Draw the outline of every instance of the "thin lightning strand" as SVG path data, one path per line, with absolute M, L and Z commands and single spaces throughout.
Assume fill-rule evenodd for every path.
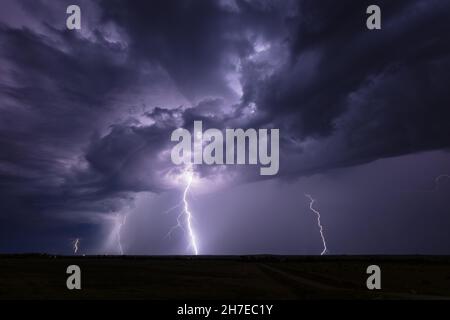
M 192 216 L 191 212 L 189 210 L 189 205 L 187 200 L 187 196 L 193 180 L 193 175 L 192 171 L 189 171 L 185 174 L 187 174 L 188 183 L 187 184 L 184 191 L 183 196 L 184 207 L 184 211 L 186 214 L 186 221 L 188 232 L 188 233 L 190 240 L 190 245 L 194 251 L 195 255 L 198 255 L 198 249 L 196 241 L 196 237 L 191 224 Z
M 121 255 L 124 255 L 124 253 L 121 240 L 121 230 L 123 226 L 126 222 L 127 218 L 127 215 L 124 215 L 122 218 L 122 220 L 117 230 L 117 238 L 119 251 Z
M 450 175 L 446 174 L 444 174 L 437 176 L 435 179 L 435 186 L 434 191 L 438 191 L 439 190 L 440 180 L 443 179 L 450 179 Z
M 320 220 L 321 218 L 320 212 L 314 209 L 313 206 L 315 200 L 311 195 L 307 194 L 304 195 L 310 200 L 309 209 L 312 211 L 317 215 L 317 222 L 320 232 L 324 249 L 323 250 L 321 253 L 321 255 L 323 255 L 328 251 L 325 238 L 324 236 L 323 227 Z
M 79 242 L 79 238 L 76 238 L 73 242 L 73 246 L 74 254 L 76 254 L 77 253 L 79 248 L 78 246 Z
M 180 207 L 181 207 L 182 203 L 181 202 L 176 205 L 170 208 L 163 212 L 163 214 L 167 214 L 172 211 Z
M 177 222 L 177 224 L 171 227 L 167 234 L 166 234 L 165 238 L 170 238 L 172 234 L 175 230 L 179 228 L 185 231 L 185 230 L 180 219 L 181 219 L 184 214 L 184 211 L 183 211 L 179 213 L 176 220 Z
M 175 230 L 179 228 L 185 231 L 180 220 L 184 213 L 182 210 L 177 216 L 176 220 L 177 222 L 177 224 L 171 227 L 165 237 L 166 238 L 170 238 L 172 234 Z M 166 210 L 163 214 L 167 214 L 172 211 L 182 206 L 184 204 L 181 202 L 176 205 Z
M 448 174 L 443 174 L 436 176 L 433 181 L 435 185 L 431 188 L 422 190 L 415 190 L 405 191 L 403 192 L 412 193 L 435 193 L 439 191 L 440 187 L 441 181 L 445 179 L 450 179 L 450 175 Z

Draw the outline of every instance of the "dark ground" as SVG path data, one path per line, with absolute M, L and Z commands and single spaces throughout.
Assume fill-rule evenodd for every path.
M 188 257 L 184 256 L 168 257 L 126 256 L 122 257 L 108 256 L 71 257 L 44 255 L 0 255 L 0 299 L 213 299 L 325 299 L 330 298 L 353 299 L 431 299 L 450 298 L 450 256 L 374 256 L 370 257 L 358 256 L 333 256 L 315 257 L 293 256 L 236 256 Z M 380 265 L 382 272 L 382 290 L 370 291 L 366 288 L 366 267 L 372 264 Z M 82 290 L 67 290 L 66 285 L 66 267 L 73 264 L 80 266 L 82 273 Z

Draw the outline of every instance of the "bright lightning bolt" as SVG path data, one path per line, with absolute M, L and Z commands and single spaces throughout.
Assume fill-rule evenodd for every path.
M 184 211 L 186 215 L 186 221 L 188 232 L 188 233 L 190 240 L 190 245 L 194 251 L 195 255 L 198 255 L 198 250 L 195 233 L 194 233 L 191 222 L 192 218 L 192 215 L 189 209 L 189 206 L 187 198 L 188 193 L 193 181 L 193 174 L 192 170 L 188 170 L 185 174 L 186 174 L 187 180 L 187 184 L 184 190 L 183 196 L 184 210 Z
M 197 238 L 195 232 L 192 225 L 193 215 L 189 208 L 188 195 L 192 185 L 195 179 L 195 175 L 193 171 L 192 164 L 189 164 L 182 172 L 175 177 L 176 181 L 180 181 L 181 180 L 185 183 L 183 192 L 182 201 L 178 204 L 172 207 L 164 212 L 167 213 L 177 208 L 182 206 L 183 208 L 176 218 L 177 224 L 170 228 L 170 229 L 166 235 L 166 238 L 171 236 L 174 231 L 179 228 L 186 232 L 188 236 L 189 243 L 189 247 L 192 249 L 194 254 L 198 256 L 199 249 L 198 251 Z M 185 217 L 184 221 L 181 220 Z
M 304 195 L 310 200 L 310 202 L 309 207 L 311 211 L 315 213 L 317 216 L 317 223 L 319 228 L 322 241 L 324 249 L 323 250 L 321 253 L 321 255 L 323 255 L 328 251 L 325 238 L 324 236 L 323 227 L 321 223 L 321 217 L 320 212 L 314 209 L 313 206 L 315 200 L 311 195 L 307 194 Z
M 78 251 L 79 247 L 78 248 L 79 242 L 79 238 L 76 238 L 73 242 L 73 247 L 74 253 L 75 255 Z

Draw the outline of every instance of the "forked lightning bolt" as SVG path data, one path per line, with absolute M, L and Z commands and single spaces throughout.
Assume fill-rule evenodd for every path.
M 319 229 L 323 245 L 324 248 L 322 252 L 321 251 L 321 255 L 323 255 L 328 251 L 324 234 L 323 227 L 321 223 L 321 217 L 320 212 L 314 209 L 313 206 L 315 200 L 311 195 L 307 194 L 304 195 L 310 200 L 310 202 L 309 207 L 311 211 L 315 213 L 317 216 L 317 222 Z
M 183 206 L 183 210 L 178 214 L 176 220 L 177 224 L 170 228 L 170 229 L 166 235 L 166 237 L 170 237 L 173 232 L 174 231 L 179 228 L 186 232 L 189 238 L 189 246 L 193 251 L 194 255 L 198 255 L 199 249 L 198 251 L 197 239 L 192 224 L 192 214 L 189 207 L 188 199 L 188 195 L 194 179 L 194 173 L 192 169 L 192 165 L 189 165 L 183 172 L 181 176 L 186 183 L 183 193 L 182 200 L 180 203 L 172 207 L 165 211 L 165 214 L 179 207 Z M 185 216 L 184 224 L 182 219 Z
M 177 224 L 171 227 L 167 234 L 166 233 L 166 238 L 170 238 L 172 234 L 175 230 L 179 228 L 185 231 L 184 227 L 183 227 L 181 219 L 184 214 L 184 211 L 182 211 L 177 215 L 176 222 L 177 220 Z M 171 208 L 172 210 L 168 210 L 165 212 L 169 212 L 176 208 L 177 207 L 178 207 L 182 204 L 179 205 L 175 207 Z
M 187 180 L 187 184 L 184 190 L 183 196 L 184 210 L 184 211 L 186 215 L 186 223 L 188 231 L 188 235 L 190 239 L 190 245 L 194 251 L 195 255 L 198 255 L 198 250 L 195 233 L 194 233 L 191 222 L 192 218 L 192 215 L 189 209 L 189 206 L 187 198 L 189 190 L 192 184 L 193 178 L 193 173 L 190 169 L 186 173 Z

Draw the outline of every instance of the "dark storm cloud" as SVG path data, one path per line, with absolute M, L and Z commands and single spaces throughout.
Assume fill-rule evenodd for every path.
M 120 210 L 122 199 L 130 197 L 110 190 L 104 183 L 104 178 L 89 166 L 84 155 L 91 137 L 100 132 L 124 109 L 128 111 L 128 107 L 118 104 L 120 95 L 144 79 L 155 79 L 151 76 L 142 76 L 134 64 L 126 60 L 126 47 L 107 41 L 97 29 L 89 39 L 48 25 L 44 26 L 45 34 L 35 32 L 27 28 L 18 29 L 0 25 L 0 51 L 2 76 L 0 82 L 1 107 L 0 128 L 1 135 L 0 178 L 2 222 L 2 234 L 7 238 L 8 234 L 17 232 L 13 227 L 18 220 L 24 229 L 29 225 L 39 226 L 55 219 L 71 219 L 75 216 L 83 216 L 85 220 L 96 221 L 94 214 Z
M 226 72 L 221 66 L 222 57 L 232 53 L 240 57 L 244 97 L 228 120 L 208 121 L 209 127 L 223 128 L 237 123 L 239 127 L 280 127 L 282 137 L 282 163 L 281 174 L 315 172 L 335 167 L 362 163 L 385 157 L 432 149 L 447 148 L 450 143 L 450 129 L 446 124 L 449 116 L 448 107 L 450 98 L 446 91 L 450 48 L 448 17 L 449 5 L 440 1 L 380 2 L 383 12 L 383 31 L 370 32 L 365 27 L 365 10 L 370 3 L 347 1 L 337 6 L 333 1 L 298 1 L 296 6 L 276 6 L 274 2 L 235 2 L 234 11 L 223 10 L 217 3 L 197 2 L 190 6 L 185 2 L 162 4 L 153 8 L 140 2 L 125 8 L 123 2 L 104 2 L 105 19 L 111 19 L 125 28 L 130 36 L 135 54 L 162 63 L 181 86 L 186 83 L 185 76 L 191 77 L 187 86 L 196 86 L 205 96 L 217 94 L 217 88 L 226 97 L 227 91 L 223 82 Z M 286 56 L 277 56 L 276 48 L 269 49 L 267 56 L 260 59 L 249 58 L 253 53 L 258 37 L 270 44 L 279 44 L 287 52 Z M 309 164 L 309 150 L 298 146 L 311 138 L 320 151 L 314 165 Z M 194 120 L 209 120 L 190 110 L 183 116 L 185 125 L 188 129 Z M 255 103 L 258 109 L 257 116 L 245 117 L 243 112 L 250 103 Z M 214 86 L 221 83 L 216 89 L 208 88 L 211 79 Z M 183 92 L 196 92 L 192 87 Z M 326 147 L 330 144 L 334 145 L 333 151 Z
M 335 155 L 323 154 L 329 160 L 315 168 L 319 170 L 336 166 L 357 164 L 384 157 L 409 153 L 430 149 L 447 148 L 450 144 L 450 128 L 448 124 L 450 98 L 445 87 L 450 79 L 448 74 L 450 46 L 448 18 L 450 14 L 450 5 L 441 1 L 426 1 L 404 2 L 381 1 L 383 16 L 383 30 L 375 32 L 368 31 L 362 18 L 368 3 L 364 2 L 344 1 L 339 4 L 329 1 L 299 1 L 298 18 L 291 22 L 292 28 L 289 37 L 289 58 L 282 68 L 269 77 L 258 78 L 258 72 L 261 66 L 248 66 L 248 75 L 244 75 L 244 98 L 246 102 L 254 101 L 266 115 L 262 122 L 275 123 L 289 142 L 289 135 L 298 142 L 310 138 L 319 142 L 334 141 L 340 145 Z
M 240 57 L 248 55 L 253 51 L 252 43 L 259 36 L 263 36 L 269 39 L 279 35 L 283 28 L 283 19 L 286 13 L 282 10 L 289 7 L 287 2 L 283 4 L 274 1 L 249 3 L 245 1 L 237 1 L 237 12 L 229 9 L 218 1 L 163 1 L 149 2 L 141 1 L 127 2 L 115 1 L 100 1 L 104 20 L 116 23 L 126 31 L 130 38 L 132 52 L 136 57 L 160 64 L 167 70 L 182 91 L 190 100 L 198 102 L 206 96 L 228 97 L 233 95 L 226 83 L 226 73 L 232 70 L 228 60 L 233 55 Z
M 256 100 L 259 106 L 273 111 L 269 117 L 288 115 L 292 120 L 292 115 L 296 115 L 294 129 L 302 136 L 312 135 L 321 136 L 328 135 L 332 132 L 334 120 L 346 110 L 346 99 L 350 93 L 356 90 L 373 76 L 396 62 L 406 43 L 417 50 L 417 46 L 404 36 L 415 31 L 411 28 L 407 34 L 396 29 L 378 33 L 370 32 L 365 28 L 364 15 L 367 4 L 363 2 L 356 4 L 351 1 L 345 1 L 340 5 L 327 1 L 321 2 L 303 1 L 299 3 L 298 16 L 290 21 L 292 26 L 289 36 L 289 45 L 287 49 L 290 54 L 289 59 L 284 66 L 269 78 L 258 79 L 258 74 L 251 76 L 245 85 L 262 89 L 249 90 L 246 100 Z M 382 5 L 385 29 L 394 29 L 387 26 L 393 7 L 407 7 L 406 2 L 401 5 Z M 402 41 L 393 42 L 397 38 Z M 408 22 L 416 27 L 414 22 Z M 249 72 L 253 71 L 250 65 Z

